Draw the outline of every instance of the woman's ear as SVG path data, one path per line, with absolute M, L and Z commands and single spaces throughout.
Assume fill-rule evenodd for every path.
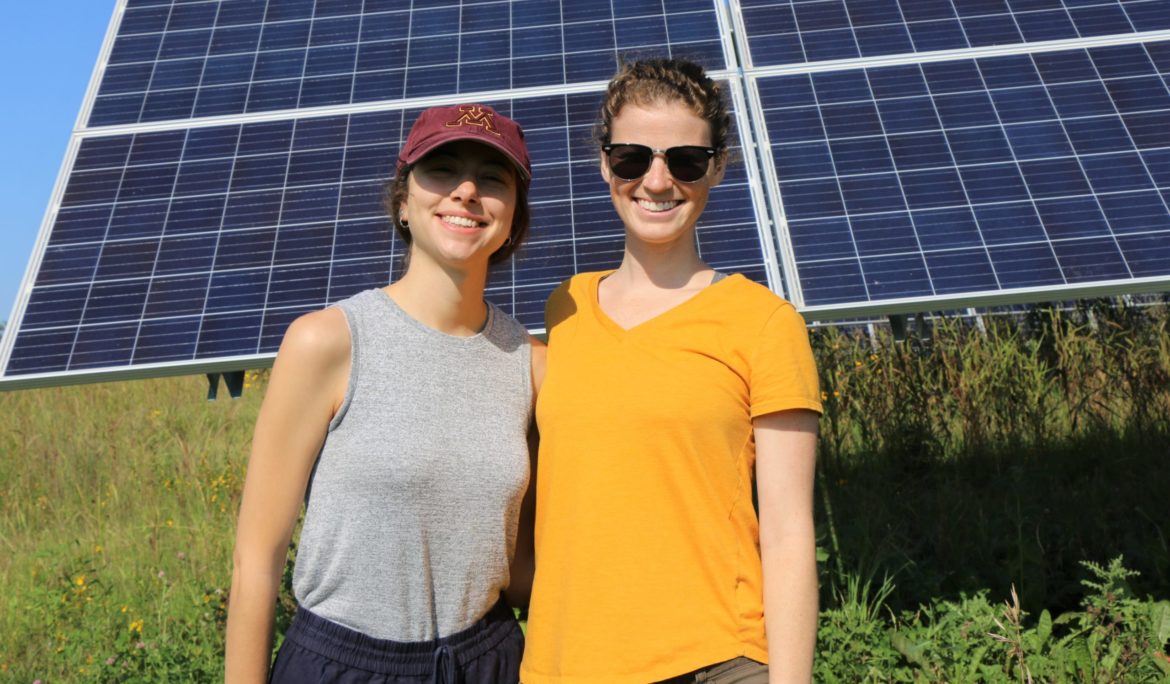
M 612 177 L 611 172 L 608 164 L 605 151 L 603 149 L 599 154 L 600 171 L 603 179 L 607 185 L 611 183 Z
M 725 151 L 722 155 L 717 155 L 711 174 L 710 187 L 718 186 L 723 180 L 729 158 L 729 153 Z

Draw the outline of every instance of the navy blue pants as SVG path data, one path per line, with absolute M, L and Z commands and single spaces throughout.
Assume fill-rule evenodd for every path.
M 519 681 L 519 667 L 525 639 L 510 609 L 501 599 L 485 617 L 467 629 L 435 641 L 406 643 L 374 638 L 332 622 L 303 609 L 298 609 L 274 663 L 270 681 L 275 684 L 320 684 L 326 682 L 340 684 L 514 684 Z

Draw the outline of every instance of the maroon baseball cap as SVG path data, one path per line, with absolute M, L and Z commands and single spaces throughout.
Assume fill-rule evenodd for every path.
M 409 164 L 413 164 L 443 144 L 454 141 L 469 140 L 489 145 L 503 154 L 516 165 L 525 188 L 529 187 L 531 176 L 531 166 L 523 131 L 518 123 L 498 113 L 491 106 L 474 104 L 431 107 L 422 112 L 415 121 L 397 159 L 397 171 Z

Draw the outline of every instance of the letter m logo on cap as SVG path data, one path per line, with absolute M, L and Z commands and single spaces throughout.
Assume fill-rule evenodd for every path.
M 459 107 L 460 117 L 445 124 L 448 127 L 456 127 L 466 125 L 482 128 L 486 132 L 501 138 L 503 136 L 496 127 L 494 119 L 494 113 L 486 110 L 482 107 L 478 105 L 465 105 Z

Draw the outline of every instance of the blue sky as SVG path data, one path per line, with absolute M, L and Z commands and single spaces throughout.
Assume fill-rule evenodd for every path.
M 46 209 L 115 4 L 115 0 L 52 0 L 44 2 L 5 3 L 5 21 L 0 23 L 0 144 L 4 162 L 0 167 L 0 186 L 5 207 L 0 227 L 0 320 L 9 320 Z

